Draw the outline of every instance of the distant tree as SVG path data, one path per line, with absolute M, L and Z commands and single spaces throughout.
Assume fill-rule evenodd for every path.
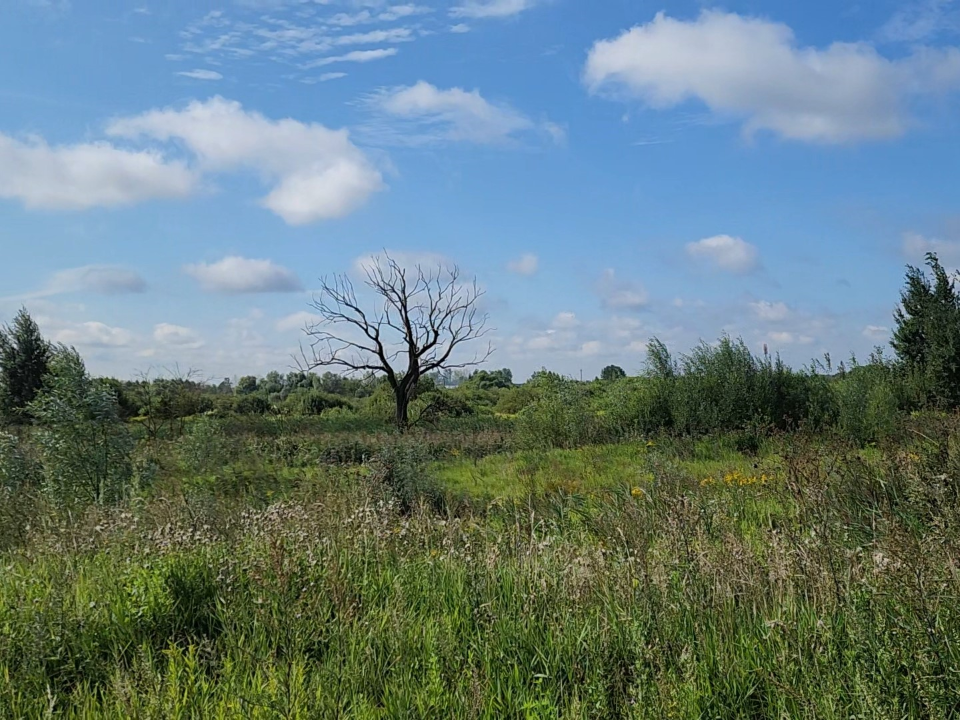
M 24 420 L 27 406 L 35 399 L 43 384 L 44 376 L 48 374 L 52 353 L 51 346 L 42 336 L 38 327 L 25 308 L 21 308 L 14 320 L 13 325 L 0 327 L 0 420 L 16 422 Z
M 626 377 L 626 372 L 620 367 L 616 365 L 609 365 L 604 367 L 600 376 L 603 381 L 612 381 L 624 378 Z
M 932 280 L 919 268 L 908 266 L 900 305 L 894 312 L 895 328 L 891 343 L 900 361 L 915 384 L 924 402 L 949 407 L 960 406 L 960 299 L 953 281 L 934 254 L 930 252 L 925 258 L 932 275 Z
M 93 502 L 101 503 L 119 501 L 129 491 L 132 472 L 131 454 L 135 443 L 127 426 L 120 417 L 116 396 L 108 383 L 90 377 L 80 356 L 74 349 L 60 346 L 52 356 L 42 390 L 29 407 L 39 426 L 38 441 L 44 474 L 43 488 L 50 498 L 60 504 Z
M 254 376 L 244 376 L 239 379 L 236 386 L 236 395 L 248 395 L 258 391 L 258 379 Z
M 466 382 L 466 383 L 482 390 L 487 390 L 495 388 L 507 388 L 513 386 L 513 378 L 512 371 L 506 367 L 502 369 L 493 371 L 479 370 L 473 373 Z
M 259 389 L 268 395 L 281 392 L 284 385 L 283 378 L 278 371 L 270 371 L 259 384 Z
M 233 394 L 233 386 L 232 382 L 230 378 L 224 378 L 217 386 L 216 390 L 218 394 L 227 395 Z
M 475 283 L 463 283 L 458 267 L 426 269 L 419 265 L 408 271 L 386 254 L 367 265 L 365 285 L 377 298 L 366 310 L 362 308 L 349 277 L 341 275 L 321 281 L 321 288 L 312 305 L 323 319 L 305 330 L 311 341 L 310 355 L 302 354 L 308 368 L 339 367 L 350 373 L 372 373 L 385 375 L 394 396 L 396 425 L 402 430 L 409 425 L 409 405 L 423 376 L 437 370 L 471 367 L 485 362 L 493 348 L 468 360 L 454 359 L 454 350 L 487 334 L 487 316 L 479 311 L 478 302 L 483 293 Z

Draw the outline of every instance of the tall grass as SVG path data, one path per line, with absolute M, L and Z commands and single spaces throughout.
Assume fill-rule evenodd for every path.
M 798 437 L 781 446 L 764 483 L 703 483 L 704 458 L 685 466 L 675 447 L 646 448 L 651 477 L 582 490 L 560 486 L 501 499 L 462 502 L 445 510 L 401 502 L 385 477 L 366 468 L 317 467 L 266 493 L 224 493 L 217 483 L 185 488 L 176 476 L 159 479 L 150 497 L 68 515 L 37 500 L 23 537 L 0 554 L 0 717 L 316 717 L 743 718 L 955 717 L 960 710 L 960 507 L 956 431 L 950 421 L 918 422 L 907 442 L 870 450 Z

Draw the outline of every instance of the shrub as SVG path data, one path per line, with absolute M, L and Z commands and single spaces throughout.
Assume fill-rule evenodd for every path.
M 350 408 L 350 403 L 340 396 L 318 390 L 298 390 L 289 394 L 283 402 L 282 407 L 285 412 L 292 415 L 320 415 L 328 410 L 336 408 Z
M 131 454 L 135 444 L 129 431 L 120 419 L 115 394 L 101 382 L 91 379 L 78 352 L 62 348 L 56 354 L 40 395 L 30 406 L 30 411 L 40 425 L 37 435 L 43 472 L 43 490 L 56 504 L 69 504 L 81 502 L 105 503 L 119 500 L 130 491 L 132 472 Z
M 581 384 L 549 374 L 543 374 L 535 380 L 539 398 L 518 413 L 516 428 L 519 446 L 530 448 L 575 448 L 598 441 L 602 436 L 602 426 L 599 415 L 592 405 L 588 389 Z
M 17 436 L 0 431 L 0 489 L 16 490 L 21 487 L 38 485 L 41 477 L 41 468 L 25 449 Z
M 190 473 L 196 475 L 213 473 L 227 465 L 233 458 L 234 442 L 223 433 L 219 421 L 214 418 L 204 417 L 195 420 L 189 425 L 188 432 L 179 439 L 177 446 L 180 463 Z
M 436 510 L 442 509 L 444 497 L 439 485 L 429 474 L 427 466 L 429 459 L 421 447 L 412 443 L 401 443 L 394 445 L 386 445 L 380 450 L 374 464 L 375 469 L 374 478 L 380 482 L 398 504 L 402 512 L 408 513 L 421 504 L 425 504 Z
M 839 431 L 850 440 L 861 445 L 879 441 L 891 435 L 897 427 L 899 415 L 899 405 L 894 383 L 894 368 L 875 355 L 869 364 L 861 366 L 857 364 L 855 358 L 851 360 L 851 369 L 836 381 L 834 388 L 838 411 L 837 424 Z

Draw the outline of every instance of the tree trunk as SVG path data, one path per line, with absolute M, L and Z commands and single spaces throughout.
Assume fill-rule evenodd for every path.
M 399 432 L 404 432 L 407 428 L 409 424 L 408 412 L 409 400 L 406 392 L 399 389 L 395 392 L 396 400 L 396 422 Z
M 399 384 L 395 387 L 396 407 L 396 422 L 398 429 L 402 432 L 408 428 L 409 424 L 409 418 L 408 413 L 409 405 L 414 396 L 419 378 L 419 377 L 408 373 Z

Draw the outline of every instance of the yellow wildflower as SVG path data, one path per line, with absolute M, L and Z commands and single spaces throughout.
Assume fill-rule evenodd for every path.
M 643 489 L 637 486 L 636 486 L 631 489 L 631 495 L 636 498 L 640 498 L 645 494 Z

